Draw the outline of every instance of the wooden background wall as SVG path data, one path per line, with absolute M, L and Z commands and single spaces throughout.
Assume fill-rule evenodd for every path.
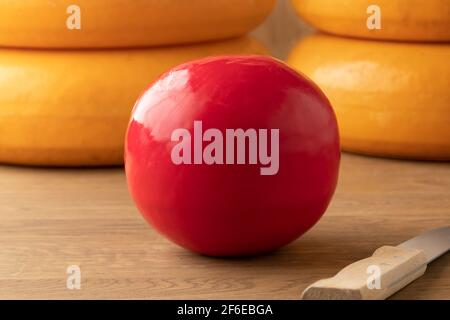
M 254 35 L 268 45 L 273 55 L 281 59 L 286 58 L 289 51 L 298 39 L 313 30 L 313 29 L 300 20 L 300 19 L 296 14 L 291 4 L 290 0 L 278 0 L 275 9 L 269 18 L 258 29 L 254 31 Z

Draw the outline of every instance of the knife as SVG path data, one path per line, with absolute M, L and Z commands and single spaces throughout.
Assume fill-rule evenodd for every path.
M 302 292 L 302 299 L 307 300 L 315 299 L 338 300 L 368 300 L 385 299 L 424 274 L 428 264 L 445 253 L 450 249 L 450 226 L 430 230 L 395 247 L 391 246 L 383 246 L 376 250 L 371 257 L 356 262 L 347 266 L 333 277 L 317 281 Z

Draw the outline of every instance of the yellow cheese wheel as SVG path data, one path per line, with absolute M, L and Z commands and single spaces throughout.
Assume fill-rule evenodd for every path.
M 54 48 L 95 48 L 167 45 L 224 39 L 243 35 L 261 23 L 273 8 L 275 0 L 50 0 L 0 0 L 0 46 Z
M 22 50 L 0 49 L 0 162 L 19 164 L 62 166 L 82 166 L 115 165 L 123 163 L 123 143 L 127 124 L 131 110 L 138 96 L 150 82 L 169 68 L 192 59 L 221 54 L 267 54 L 266 49 L 259 43 L 249 38 L 245 37 L 237 39 L 205 44 L 177 47 L 146 49 L 108 50 L 76 50 L 72 51 L 56 50 Z
M 395 42 L 383 42 L 342 38 L 318 34 L 308 37 L 299 43 L 291 53 L 287 63 L 308 76 L 322 88 L 336 111 L 341 135 L 341 143 L 344 150 L 374 155 L 394 157 L 436 160 L 450 160 L 450 44 L 418 44 Z
M 412 41 L 450 41 L 450 0 L 348 0 L 344 1 L 328 0 L 292 0 L 293 5 L 300 16 L 311 25 L 323 31 L 339 35 L 366 38 Z M 381 29 L 368 29 L 367 24 L 368 17 L 370 26 L 375 21 L 371 19 L 379 12 L 374 11 L 372 5 L 377 5 L 380 10 Z

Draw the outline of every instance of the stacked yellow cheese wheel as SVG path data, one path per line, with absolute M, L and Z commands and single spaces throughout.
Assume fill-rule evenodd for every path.
M 448 1 L 434 1 L 424 2 L 409 14 L 394 10 L 406 5 L 406 1 L 401 0 L 377 1 L 383 14 L 398 22 L 393 29 L 389 29 L 389 18 L 384 25 L 385 29 L 377 37 L 403 41 L 376 41 L 369 39 L 360 39 L 322 34 L 315 34 L 300 41 L 292 51 L 288 59 L 288 63 L 308 76 L 322 88 L 330 100 L 336 112 L 340 129 L 342 148 L 347 151 L 379 156 L 433 160 L 450 160 L 450 45 L 447 41 L 450 29 L 442 27 L 449 24 L 450 15 L 443 16 L 437 8 L 437 4 L 442 4 L 442 10 L 449 10 Z M 354 9 L 347 11 L 338 10 L 338 5 L 334 2 L 334 18 L 327 22 L 320 20 L 326 16 L 331 17 L 332 11 L 325 4 L 332 6 L 331 1 L 319 0 L 311 1 L 305 0 L 294 2 L 304 18 L 324 30 L 338 34 L 370 38 L 374 35 L 369 30 L 362 32 L 366 24 L 362 17 L 368 17 L 366 10 L 360 8 L 365 1 L 352 0 L 346 1 L 345 5 L 355 4 Z M 416 29 L 409 33 L 402 25 L 402 21 L 407 25 L 415 25 Z M 415 36 L 414 40 L 422 40 L 422 42 L 408 42 Z M 441 42 L 428 42 L 424 40 L 435 40 Z M 344 26 L 350 26 L 347 32 Z M 320 4 L 324 6 L 321 11 Z M 358 14 L 358 19 L 353 18 Z
M 261 23 L 274 6 L 275 0 L 51 0 L 29 0 L 25 1 L 11 0 L 1 0 L 0 5 L 0 46 L 52 48 L 77 48 L 122 47 L 169 45 L 223 39 L 243 35 Z
M 201 0 L 186 1 L 176 0 L 123 1 L 119 0 L 48 1 L 40 0 L 24 1 L 0 1 L 0 66 L 0 162 L 17 164 L 55 166 L 86 166 L 117 165 L 123 163 L 123 143 L 130 112 L 137 97 L 148 84 L 169 68 L 187 61 L 213 55 L 232 54 L 267 54 L 267 50 L 262 45 L 245 34 L 268 14 L 274 0 L 221 0 L 217 1 Z M 81 30 L 67 28 L 66 19 L 81 18 Z M 77 2 L 81 10 L 78 17 L 71 17 L 72 11 L 65 9 Z M 199 40 L 215 40 L 208 42 L 176 46 L 172 45 Z M 134 47 L 153 44 L 173 44 L 165 47 Z M 103 47 L 124 47 L 115 49 L 100 49 Z M 219 40 L 230 36 L 238 36 L 227 40 Z M 22 47 L 38 47 L 32 49 Z
M 450 0 L 349 0 L 345 1 L 327 0 L 292 0 L 294 7 L 300 16 L 307 22 L 318 29 L 326 32 L 342 36 L 350 36 L 371 39 L 369 38 L 386 40 L 446 42 L 450 41 Z M 380 28 L 367 28 L 367 19 L 378 14 L 381 22 Z
M 245 37 L 225 41 L 178 47 L 101 51 L 22 50 L 0 49 L 0 162 L 24 164 L 64 166 L 97 165 L 108 165 L 121 164 L 123 160 L 123 141 L 130 112 L 137 97 L 147 84 L 169 68 L 183 62 L 201 57 L 222 54 L 264 54 L 265 50 L 261 45 L 250 38 Z

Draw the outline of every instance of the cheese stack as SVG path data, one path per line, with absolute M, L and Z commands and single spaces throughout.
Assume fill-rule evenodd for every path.
M 40 0 L 18 1 L 0 0 L 0 163 L 52 166 L 89 166 L 118 165 L 123 163 L 123 141 L 130 112 L 136 99 L 146 86 L 167 69 L 186 61 L 212 55 L 231 54 L 267 54 L 266 49 L 259 43 L 244 35 L 264 20 L 273 7 L 275 0 L 195 0 L 191 1 L 171 0 L 126 1 L 122 0 L 62 0 L 52 1 Z
M 339 123 L 342 148 L 347 151 L 379 156 L 432 160 L 450 160 L 450 0 L 380 0 L 375 2 L 368 0 L 350 0 L 343 2 L 331 0 L 292 0 L 294 6 L 301 17 L 317 29 L 335 35 L 317 34 L 310 36 L 299 42 L 290 55 L 288 63 L 311 78 L 324 90 L 335 109 Z M 381 29 L 368 28 L 367 20 L 373 14 L 380 14 Z M 379 12 L 374 11 L 373 3 L 377 4 Z

